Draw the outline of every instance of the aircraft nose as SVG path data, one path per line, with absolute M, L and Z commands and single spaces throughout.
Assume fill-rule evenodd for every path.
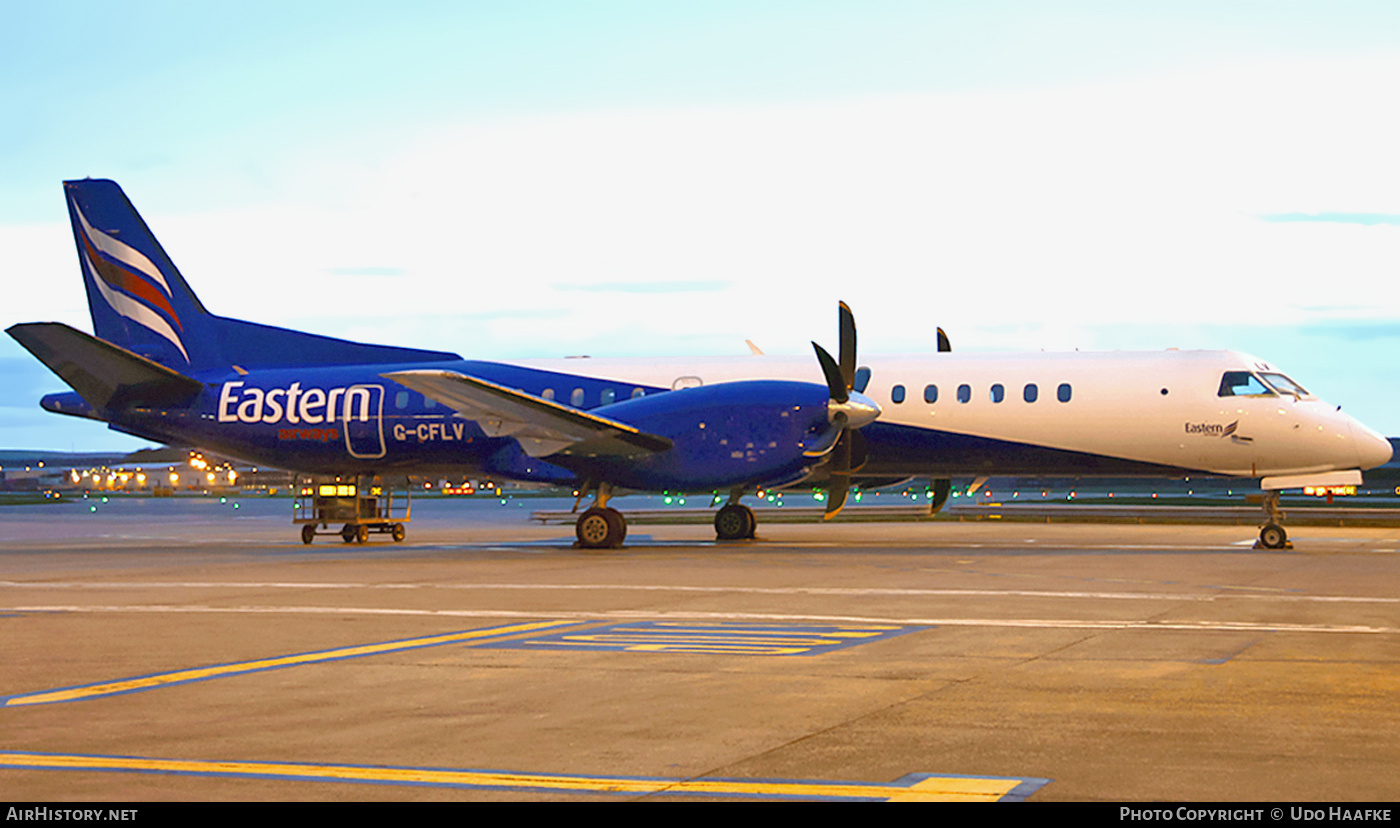
M 1390 461 L 1393 455 L 1393 449 L 1391 443 L 1384 437 L 1353 419 L 1351 423 L 1351 428 L 1358 455 L 1359 468 L 1364 469 L 1371 469 L 1382 465 Z

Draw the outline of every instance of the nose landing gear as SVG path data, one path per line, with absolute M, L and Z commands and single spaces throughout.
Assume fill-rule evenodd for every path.
M 1281 493 L 1278 489 L 1265 492 L 1263 496 L 1263 507 L 1267 515 L 1267 521 L 1261 528 L 1259 536 L 1254 548 L 1275 549 L 1292 549 L 1293 547 L 1282 524 L 1286 514 L 1278 507 Z

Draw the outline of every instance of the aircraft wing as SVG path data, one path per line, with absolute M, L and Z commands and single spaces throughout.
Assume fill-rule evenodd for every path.
M 389 372 L 381 375 L 453 409 L 463 417 L 475 421 L 489 437 L 515 437 L 530 457 L 544 457 L 555 454 L 582 456 L 635 457 L 669 450 L 673 444 L 665 437 L 642 432 L 628 424 L 575 409 L 482 379 L 451 371 L 425 369 Z

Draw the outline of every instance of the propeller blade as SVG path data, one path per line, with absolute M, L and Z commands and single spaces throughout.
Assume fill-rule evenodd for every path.
M 853 388 L 857 359 L 857 341 L 856 328 L 853 314 L 847 304 L 839 301 L 839 363 L 844 386 L 847 391 Z
M 829 520 L 836 516 L 844 506 L 849 492 L 851 459 L 851 429 L 842 430 L 841 436 L 832 452 L 830 462 L 832 469 L 830 473 L 824 519 Z
M 852 473 L 858 472 L 865 466 L 868 459 L 868 450 L 866 437 L 860 430 L 851 428 L 848 432 L 851 444 L 850 453 L 850 469 Z
M 846 403 L 849 398 L 849 391 L 836 362 L 827 351 L 815 342 L 811 342 L 814 348 L 828 386 L 830 396 L 832 400 L 838 403 Z
M 948 499 L 951 491 L 951 480 L 946 478 L 932 480 L 932 492 L 933 496 L 929 503 L 929 516 L 937 513 L 944 505 Z

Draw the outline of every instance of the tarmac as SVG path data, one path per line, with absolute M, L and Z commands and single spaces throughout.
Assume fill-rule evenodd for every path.
M 300 543 L 287 499 L 98 499 L 0 509 L 0 791 L 30 801 L 815 799 L 824 800 L 1392 801 L 1400 797 L 1400 527 L 1291 526 L 1292 551 L 1253 550 L 1255 526 L 994 521 L 759 525 L 757 541 L 717 543 L 706 525 L 634 525 L 622 550 L 575 550 L 572 528 L 530 522 L 538 501 L 416 501 L 406 541 Z

